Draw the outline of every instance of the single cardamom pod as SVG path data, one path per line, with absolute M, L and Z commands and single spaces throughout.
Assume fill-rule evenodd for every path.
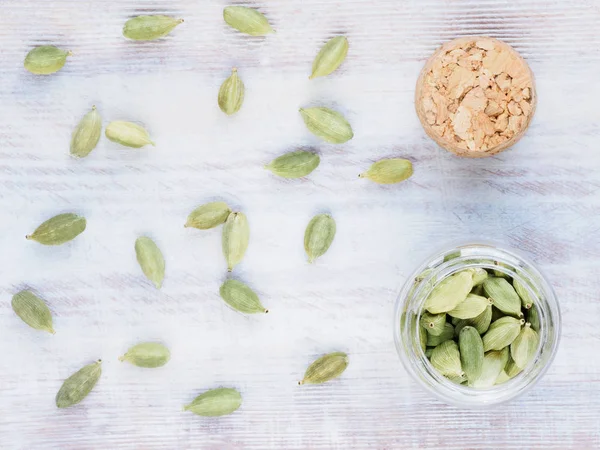
M 316 169 L 320 163 L 320 158 L 318 154 L 306 151 L 293 151 L 285 154 L 275 159 L 265 166 L 265 168 L 274 174 L 283 178 L 294 179 L 303 177 L 308 175 Z
M 540 325 L 539 314 L 538 310 L 535 304 L 533 304 L 531 308 L 527 311 L 527 321 L 531 324 L 531 328 L 535 331 L 539 333 L 540 329 Z
M 521 301 L 517 293 L 511 284 L 505 278 L 491 277 L 483 281 L 483 287 L 486 295 L 492 299 L 495 307 L 506 314 L 519 316 L 522 315 L 521 310 Z
M 478 389 L 482 389 L 492 387 L 496 382 L 507 362 L 509 354 L 508 348 L 504 348 L 503 350 L 487 352 L 484 357 L 481 374 L 478 379 L 475 380 L 470 383 L 471 387 Z
M 96 106 L 92 106 L 92 110 L 83 116 L 83 117 L 73 132 L 70 147 L 70 154 L 77 157 L 86 157 L 96 146 L 100 138 L 102 126 L 102 122 L 100 114 L 97 111 Z
M 511 378 L 507 373 L 505 370 L 502 370 L 500 374 L 498 376 L 496 380 L 495 385 L 499 385 L 511 379 Z
M 218 104 L 221 110 L 228 115 L 231 115 L 239 111 L 243 103 L 245 94 L 245 87 L 237 72 L 237 68 L 233 68 L 231 76 L 226 79 L 221 85 L 218 96 Z
M 473 286 L 473 278 L 471 273 L 467 271 L 461 271 L 450 276 L 441 281 L 433 290 L 425 302 L 425 307 L 430 313 L 435 314 L 451 311 L 459 304 L 464 301 L 469 294 Z
M 458 304 L 455 308 L 448 312 L 450 316 L 462 319 L 472 319 L 483 313 L 492 303 L 491 299 L 471 294 L 469 294 L 464 301 Z
M 473 277 L 473 284 L 474 288 L 483 284 L 483 283 L 489 276 L 488 272 L 485 269 L 476 267 L 478 268 L 472 268 L 466 269 L 471 272 Z
M 524 309 L 529 309 L 533 306 L 534 302 L 534 298 L 529 292 L 525 285 L 515 278 L 513 281 L 513 286 L 521 300 L 521 304 Z
M 268 310 L 262 305 L 260 300 L 256 293 L 249 287 L 240 281 L 233 279 L 227 279 L 220 288 L 220 295 L 226 303 L 234 309 L 245 314 L 268 313 Z
M 86 219 L 73 213 L 64 213 L 51 218 L 39 225 L 33 233 L 26 236 L 26 239 L 35 241 L 45 245 L 60 245 L 73 239 L 83 232 L 86 227 Z
M 522 370 L 515 362 L 509 354 L 509 357 L 506 365 L 504 369 L 504 370 L 509 377 L 509 378 L 513 378 L 517 375 L 522 372 Z
M 190 213 L 184 226 L 187 228 L 191 227 L 203 230 L 210 229 L 222 224 L 225 222 L 231 213 L 231 210 L 225 202 L 211 202 L 200 206 Z
M 56 395 L 55 401 L 58 408 L 66 408 L 80 403 L 92 390 L 98 381 L 101 375 L 101 359 L 91 364 L 85 366 L 66 379 Z
M 54 73 L 60 70 L 65 65 L 67 57 L 73 54 L 69 51 L 65 51 L 53 46 L 49 46 L 40 46 L 33 49 L 28 53 L 24 61 L 24 65 L 25 69 L 34 74 L 42 75 L 46 75 Z
M 143 236 L 136 239 L 135 246 L 136 258 L 146 278 L 152 282 L 158 290 L 161 288 L 165 273 L 165 261 L 162 253 L 153 240 L 147 237 Z
M 138 344 L 130 348 L 123 356 L 119 357 L 120 362 L 127 361 L 136 366 L 146 368 L 155 368 L 163 366 L 170 360 L 170 352 L 168 348 L 158 343 L 148 342 Z
M 222 416 L 230 414 L 236 411 L 242 405 L 242 398 L 239 392 L 232 388 L 219 388 L 205 392 L 197 397 L 189 404 L 184 406 L 184 411 L 189 411 L 199 416 L 212 417 Z
M 466 326 L 460 331 L 459 338 L 459 345 L 460 357 L 462 368 L 465 373 L 468 380 L 475 380 L 479 378 L 482 372 L 484 356 L 483 343 L 478 331 L 474 327 Z
M 430 333 L 427 333 L 427 344 L 426 342 L 427 347 L 436 347 L 442 343 L 453 338 L 454 334 L 454 327 L 449 323 L 445 323 L 442 333 L 438 336 L 431 335 Z
M 304 242 L 305 251 L 309 259 L 309 263 L 313 263 L 316 259 L 326 253 L 333 242 L 336 232 L 336 223 L 332 216 L 325 214 L 320 214 L 313 217 L 309 223 L 305 231 Z
M 427 343 L 427 337 L 428 333 L 427 332 L 423 327 L 419 327 L 419 332 L 418 330 L 419 335 L 420 343 L 423 353 L 424 352 L 426 351 Z
M 349 46 L 348 39 L 344 36 L 337 36 L 330 39 L 321 49 L 317 55 L 313 63 L 312 72 L 310 79 L 328 75 L 335 71 L 343 62 L 346 58 Z
M 487 332 L 491 323 L 492 317 L 492 306 L 488 305 L 484 311 L 479 315 L 471 319 L 467 319 L 468 324 L 476 328 L 480 335 L 482 335 Z
M 222 239 L 222 250 L 228 266 L 228 271 L 232 271 L 234 267 L 242 261 L 248 246 L 250 233 L 248 221 L 246 215 L 240 212 L 233 212 L 228 217 L 223 228 Z
M 176 26 L 184 22 L 184 19 L 177 19 L 163 15 L 143 15 L 129 19 L 125 24 L 123 28 L 123 36 L 126 38 L 139 41 L 149 41 L 158 39 L 168 35 Z
M 413 167 L 411 161 L 404 159 L 396 158 L 394 159 L 387 159 L 376 162 L 365 172 L 359 175 L 359 178 L 366 178 L 378 184 L 392 184 L 401 182 L 409 178 L 413 175 Z
M 500 350 L 510 345 L 516 338 L 519 334 L 522 326 L 526 322 L 522 319 L 518 319 L 507 316 L 492 322 L 488 330 L 483 337 L 484 349 L 486 352 L 490 350 Z
M 435 336 L 439 336 L 443 332 L 446 321 L 446 313 L 436 314 L 432 314 L 428 312 L 424 312 L 421 316 L 420 321 L 420 325 L 430 334 Z
M 147 131 L 141 126 L 131 122 L 121 121 L 114 121 L 109 123 L 105 130 L 106 137 L 111 141 L 127 147 L 136 148 L 140 148 L 150 144 L 155 147 L 155 143 L 151 140 Z
M 352 139 L 354 135 L 350 125 L 343 115 L 338 112 L 328 108 L 322 107 L 313 107 L 311 108 L 300 108 L 300 112 L 308 130 L 316 136 L 327 142 L 335 144 L 342 144 Z
M 306 371 L 303 380 L 299 381 L 298 385 L 309 384 L 319 384 L 324 383 L 340 376 L 346 369 L 349 363 L 348 354 L 341 352 L 335 352 L 323 356 L 319 358 L 310 365 Z
M 461 365 L 459 349 L 457 344 L 452 340 L 447 340 L 434 348 L 431 357 L 431 365 L 443 375 L 449 377 L 461 377 L 465 375 Z
M 537 351 L 539 343 L 539 336 L 537 332 L 532 329 L 530 323 L 526 323 L 524 327 L 521 330 L 519 334 L 510 345 L 510 354 L 516 365 L 522 369 L 525 369 L 527 365 L 534 357 Z
M 14 311 L 26 324 L 35 329 L 46 331 L 52 334 L 55 334 L 51 312 L 45 302 L 30 291 L 24 290 L 12 296 L 12 307 Z
M 226 23 L 233 28 L 245 34 L 253 36 L 264 36 L 275 32 L 274 31 L 266 17 L 256 9 L 242 6 L 229 6 L 224 8 L 223 12 L 223 16 Z

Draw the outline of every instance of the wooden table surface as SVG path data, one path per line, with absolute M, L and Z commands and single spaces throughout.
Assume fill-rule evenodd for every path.
M 247 37 L 227 28 L 222 19 L 223 0 L 3 0 L 0 9 L 0 441 L 1 449 L 326 449 L 489 448 L 600 449 L 600 106 L 600 5 L 597 0 L 373 0 L 266 0 L 250 3 L 265 12 L 278 32 L 264 39 Z M 508 404 L 484 411 L 462 410 L 440 403 L 425 392 L 405 373 L 393 345 L 392 312 L 397 291 L 419 262 L 443 246 L 480 238 L 494 239 L 533 258 L 552 281 L 562 308 L 563 330 L 559 352 L 549 372 L 532 391 Z M 468 34 L 486 34 L 505 40 L 525 56 L 537 78 L 540 105 L 528 135 L 513 149 L 490 159 L 466 160 L 447 154 L 426 137 L 413 110 L 414 84 L 425 59 L 445 40 Z M 188 213 L 199 204 L 221 198 L 248 215 L 251 228 L 250 250 L 234 274 L 254 287 L 270 311 L 269 315 L 245 317 L 226 307 L 217 292 L 227 272 L 220 248 L 220 229 L 201 231 L 182 228 Z M 104 139 L 86 160 L 73 160 L 68 153 L 70 135 L 77 121 L 95 103 L 105 122 L 128 119 L 146 125 L 157 144 L 155 148 L 125 149 Z M 308 133 L 297 110 L 306 105 L 335 106 L 354 126 L 355 138 L 343 146 L 325 145 Z M 88 229 L 74 241 L 59 247 L 44 247 L 22 238 L 46 218 L 71 210 L 87 217 Z M 57 410 L 53 399 L 65 377 L 99 357 L 104 360 L 102 380 L 80 406 Z M 243 406 L 231 416 L 208 420 L 180 410 L 202 391 L 221 386 L 235 387 L 243 394 Z M 11 311 L 11 295 L 28 286 L 49 303 L 58 333 L 53 336 L 27 328 Z M 153 43 L 127 42 L 120 33 L 124 22 L 135 14 L 168 14 L 186 19 L 169 37 Z M 321 154 L 322 165 L 306 179 L 285 182 L 262 169 L 273 157 L 300 147 L 312 147 Z M 339 230 L 330 251 L 314 265 L 307 264 L 302 245 L 304 228 L 314 213 L 331 211 Z M 144 278 L 134 257 L 134 240 L 143 233 L 154 238 L 165 254 L 168 274 L 160 292 Z M 351 41 L 348 59 L 334 76 L 308 81 L 312 59 L 325 40 L 343 32 Z M 319 355 L 336 350 L 348 352 L 351 364 L 341 378 L 321 386 L 296 386 L 308 364 Z M 356 177 L 375 160 L 390 156 L 410 158 L 416 174 L 404 184 L 382 187 Z M 44 78 L 24 71 L 23 58 L 34 45 L 53 44 L 75 52 L 61 72 Z M 145 370 L 117 361 L 130 345 L 147 340 L 162 340 L 172 351 L 172 361 L 162 369 Z M 227 117 L 217 108 L 217 90 L 234 65 L 248 88 L 245 104 L 237 116 Z

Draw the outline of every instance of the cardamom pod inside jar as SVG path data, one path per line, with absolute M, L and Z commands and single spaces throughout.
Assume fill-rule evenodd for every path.
M 396 348 L 406 369 L 417 382 L 444 402 L 465 407 L 481 407 L 505 402 L 527 391 L 544 375 L 554 358 L 559 342 L 561 323 L 560 310 L 554 291 L 546 279 L 533 264 L 515 251 L 503 249 L 491 244 L 474 243 L 448 249 L 432 256 L 418 268 L 405 284 L 396 302 L 394 321 L 394 331 Z

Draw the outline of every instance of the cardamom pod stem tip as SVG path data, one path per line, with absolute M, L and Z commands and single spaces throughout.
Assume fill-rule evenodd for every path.
M 124 362 L 125 360 L 125 355 L 123 355 L 118 358 L 118 359 L 120 362 Z

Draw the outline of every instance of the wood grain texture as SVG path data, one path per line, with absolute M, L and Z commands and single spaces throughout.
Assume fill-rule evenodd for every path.
M 264 39 L 244 37 L 224 25 L 221 15 L 226 2 L 214 0 L 79 0 L 3 0 L 0 8 L 0 306 L 0 446 L 4 449 L 327 449 L 489 448 L 600 449 L 600 359 L 596 356 L 599 343 L 600 168 L 599 138 L 600 6 L 596 0 L 413 0 L 267 0 L 249 3 L 265 12 L 278 32 Z M 405 374 L 393 347 L 392 314 L 396 291 L 420 261 L 447 243 L 489 237 L 529 254 L 552 280 L 562 305 L 563 329 L 561 346 L 553 366 L 537 387 L 521 398 L 490 411 L 461 410 L 438 403 Z M 426 137 L 413 110 L 414 85 L 425 58 L 444 41 L 467 34 L 487 34 L 509 42 L 528 59 L 537 78 L 540 106 L 529 133 L 514 149 L 486 160 L 464 160 L 445 153 Z M 247 318 L 230 310 L 219 298 L 218 289 L 227 272 L 220 248 L 220 229 L 201 232 L 182 228 L 188 213 L 201 203 L 221 198 L 248 215 L 251 228 L 250 250 L 235 274 L 257 291 L 270 314 Z M 157 147 L 131 151 L 103 139 L 88 158 L 77 162 L 68 155 L 71 130 L 93 103 L 105 120 L 134 120 L 146 125 Z M 332 106 L 343 112 L 354 126 L 355 138 L 343 146 L 324 145 L 307 133 L 297 108 L 308 105 Z M 72 211 L 86 216 L 89 228 L 72 243 L 49 249 L 25 240 L 23 236 L 53 214 Z M 181 412 L 181 407 L 202 391 L 219 386 L 237 387 L 245 399 L 240 411 L 212 421 Z M 78 407 L 57 411 L 53 399 L 65 377 L 99 357 L 105 361 L 102 378 L 90 396 Z M 11 295 L 27 286 L 47 300 L 55 316 L 55 337 L 29 329 L 10 310 Z M 169 37 L 153 43 L 128 42 L 121 37 L 121 26 L 130 16 L 155 13 L 171 14 L 186 19 Z M 262 168 L 274 157 L 300 147 L 312 147 L 321 154 L 322 165 L 304 181 L 281 181 Z M 339 229 L 330 251 L 314 265 L 307 264 L 302 245 L 304 227 L 317 212 L 331 212 Z M 321 45 L 335 33 L 346 33 L 351 44 L 348 59 L 334 76 L 308 81 L 312 60 Z M 350 354 L 350 366 L 340 379 L 322 386 L 296 386 L 307 365 L 320 354 L 338 350 Z M 63 71 L 49 77 L 36 77 L 23 70 L 23 60 L 30 47 L 48 42 L 74 51 Z M 401 185 L 381 187 L 356 177 L 374 161 L 388 156 L 407 157 L 414 162 L 415 176 Z M 135 261 L 134 240 L 142 234 L 152 237 L 165 254 L 167 271 L 163 290 L 157 291 L 144 277 Z M 166 367 L 150 371 L 119 363 L 117 357 L 142 340 L 161 340 L 173 351 Z M 241 113 L 229 118 L 219 111 L 215 95 L 234 65 L 248 88 Z

